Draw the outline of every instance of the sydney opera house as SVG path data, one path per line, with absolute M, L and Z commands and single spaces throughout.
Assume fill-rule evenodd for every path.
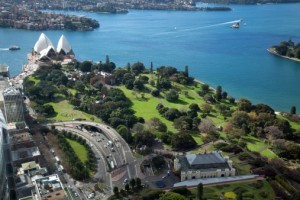
M 52 43 L 50 39 L 43 33 L 42 33 L 37 41 L 34 46 L 33 51 L 32 53 L 38 56 L 38 60 L 46 61 L 51 60 L 57 56 L 65 56 L 69 58 L 74 58 L 74 53 L 71 46 L 64 35 L 61 36 L 58 42 L 56 50 Z

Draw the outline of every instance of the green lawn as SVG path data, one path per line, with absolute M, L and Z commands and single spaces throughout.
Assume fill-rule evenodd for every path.
M 300 129 L 300 123 L 298 122 L 299 123 L 291 121 L 287 118 L 281 115 L 282 114 L 277 114 L 276 117 L 280 119 L 283 119 L 289 121 L 290 124 L 292 128 L 296 130 Z
M 74 140 L 71 140 L 67 138 L 66 139 L 71 146 L 72 148 L 75 152 L 75 153 L 83 164 L 84 163 L 88 160 L 88 152 L 85 147 L 81 144 Z
M 203 192 L 204 190 L 204 197 L 208 199 L 221 199 L 223 193 L 230 192 L 235 192 L 236 194 L 240 191 L 243 191 L 243 200 L 254 200 L 252 199 L 259 200 L 273 200 L 275 199 L 275 195 L 273 190 L 268 182 L 264 180 L 263 182 L 263 186 L 260 188 L 254 188 L 255 182 L 243 183 L 238 183 L 225 185 L 213 186 L 204 187 Z M 263 197 L 259 194 L 263 192 L 267 193 L 267 197 Z M 196 195 L 196 191 L 198 190 L 194 189 L 193 188 L 192 193 Z
M 88 114 L 78 110 L 74 110 L 72 105 L 66 100 L 62 100 L 64 101 L 57 102 L 53 102 L 47 103 L 51 105 L 52 105 L 54 109 L 57 114 L 55 117 L 52 117 L 48 118 L 48 119 L 56 121 L 67 121 L 80 118 L 81 119 L 85 119 L 89 121 L 93 118 L 95 122 L 101 122 L 101 120 L 92 115 Z
M 199 132 L 195 132 L 197 133 L 191 133 L 191 134 L 193 138 L 197 143 L 198 145 L 202 145 L 203 143 L 201 136 Z
M 252 172 L 250 172 L 251 166 L 250 164 L 241 164 L 242 161 L 239 160 L 238 155 L 235 156 L 229 159 L 233 161 L 233 165 L 236 170 L 239 176 L 240 175 L 248 175 Z
M 159 118 L 162 122 L 166 124 L 169 130 L 175 132 L 179 132 L 174 127 L 172 122 L 162 117 L 156 109 L 156 106 L 160 103 L 167 107 L 176 108 L 181 111 L 185 111 L 189 110 L 189 105 L 193 103 L 197 104 L 200 106 L 206 102 L 196 92 L 200 89 L 190 86 L 184 86 L 180 84 L 176 83 L 172 83 L 173 85 L 178 91 L 181 90 L 179 96 L 179 100 L 175 102 L 170 102 L 165 99 L 165 93 L 161 92 L 161 98 L 154 97 L 149 93 L 143 93 L 145 98 L 142 98 L 141 93 L 132 90 L 128 90 L 124 85 L 119 88 L 123 91 L 127 98 L 129 98 L 133 104 L 132 108 L 136 113 L 135 115 L 139 117 L 143 117 L 146 121 L 154 117 Z M 222 125 L 226 122 L 223 117 L 218 110 L 214 109 L 214 111 L 207 117 L 212 119 L 212 120 L 216 126 Z M 153 89 L 151 85 L 146 85 L 147 88 Z M 201 141 L 198 139 L 199 143 Z M 199 115 L 200 117 L 200 112 Z
M 270 150 L 270 146 L 266 143 L 259 139 L 251 136 L 244 136 L 243 138 L 246 140 L 247 144 L 247 148 L 251 151 L 260 153 L 263 156 L 265 156 L 269 158 L 276 158 L 277 156 L 274 152 Z

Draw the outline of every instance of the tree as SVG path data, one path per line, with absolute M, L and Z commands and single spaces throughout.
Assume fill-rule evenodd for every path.
M 163 168 L 166 164 L 165 159 L 164 161 L 164 157 L 160 156 L 156 156 L 154 157 L 153 157 L 151 161 L 153 165 L 156 169 Z
M 238 109 L 241 111 L 250 112 L 251 110 L 252 104 L 249 100 L 245 98 L 241 98 L 238 103 Z
M 130 182 L 130 183 L 132 190 L 133 190 L 136 184 L 135 179 L 131 179 Z
M 93 65 L 91 61 L 85 61 L 81 63 L 80 62 L 79 69 L 83 72 L 90 72 L 91 70 L 92 65 Z
M 201 183 L 200 182 L 197 186 L 197 198 L 198 200 L 202 200 L 203 198 L 203 184 Z
M 157 97 L 161 94 L 160 93 L 158 89 L 155 89 L 151 91 L 152 96 Z
M 175 108 L 171 108 L 169 109 L 163 114 L 165 118 L 171 121 L 172 121 L 177 118 L 181 116 L 181 114 L 179 110 Z
M 203 113 L 209 114 L 211 112 L 212 108 L 212 106 L 207 103 L 205 103 L 200 106 Z
M 150 69 L 151 74 L 153 71 L 153 62 L 151 60 Z
M 151 147 L 153 145 L 155 137 L 155 135 L 154 135 L 149 131 L 144 131 L 139 133 L 138 133 L 134 135 L 135 144 L 138 145 L 145 145 L 149 147 Z
M 189 77 L 189 70 L 187 64 L 185 67 L 185 72 L 184 73 L 186 77 Z
M 130 190 L 130 187 L 128 183 L 126 183 L 125 186 L 125 190 L 128 191 Z
M 243 128 L 245 130 L 246 130 L 245 128 L 248 127 L 250 120 L 250 118 L 248 114 L 244 111 L 235 111 L 232 115 L 231 121 L 232 125 L 236 127 L 237 128 Z
M 209 85 L 208 84 L 205 84 L 201 85 L 201 87 L 203 94 L 205 94 L 209 92 Z
M 138 188 L 138 189 L 142 187 L 141 183 L 141 179 L 137 177 L 138 178 L 135 178 L 136 187 Z
M 176 149 L 189 149 L 194 147 L 198 144 L 196 142 L 191 135 L 184 132 L 178 132 L 180 133 L 173 134 L 172 137 L 171 142 L 171 146 Z
M 216 132 L 216 127 L 213 123 L 211 119 L 208 118 L 204 118 L 206 119 L 203 119 L 198 127 L 198 129 L 199 129 L 201 133 L 207 133 L 211 131 L 212 132 Z
M 189 109 L 193 111 L 199 112 L 200 110 L 200 108 L 198 104 L 194 103 L 193 103 L 189 105 Z
M 180 117 L 175 119 L 174 122 L 174 126 L 176 129 L 183 130 L 190 130 L 194 127 L 192 126 L 193 124 L 193 119 L 187 116 L 182 116 Z
M 137 63 L 134 63 L 131 67 L 133 74 L 134 72 L 136 76 L 137 75 L 141 73 L 145 70 L 145 68 L 144 64 L 140 62 L 135 62 Z
M 290 114 L 296 114 L 296 106 L 292 106 L 290 112 Z
M 141 133 L 144 129 L 144 125 L 141 123 L 138 123 L 134 124 L 134 125 L 132 129 L 132 132 L 137 134 Z
M 114 186 L 113 191 L 114 195 L 117 196 L 119 195 L 119 188 L 116 186 Z
M 178 100 L 179 96 L 177 91 L 173 89 L 171 89 L 166 95 L 166 99 L 169 101 L 174 101 Z
M 220 101 L 222 98 L 222 87 L 221 86 L 217 86 L 216 91 L 215 98 L 216 96 L 217 101 Z

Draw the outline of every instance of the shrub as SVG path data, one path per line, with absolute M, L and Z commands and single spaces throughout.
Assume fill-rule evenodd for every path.
M 260 191 L 259 194 L 261 197 L 266 198 L 268 197 L 268 191 L 262 190 L 264 191 Z

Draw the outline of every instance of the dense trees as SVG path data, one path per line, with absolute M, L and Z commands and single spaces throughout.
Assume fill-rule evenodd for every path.
M 187 133 L 183 132 L 179 132 L 179 133 L 174 134 L 171 140 L 171 146 L 176 149 L 189 149 L 195 147 L 197 144 L 191 135 Z
M 280 55 L 284 56 L 288 56 L 288 57 L 300 59 L 300 44 L 299 42 L 296 46 L 295 43 L 291 40 L 287 41 L 284 41 L 279 44 L 281 45 L 276 45 L 272 47 L 275 51 L 277 53 Z

